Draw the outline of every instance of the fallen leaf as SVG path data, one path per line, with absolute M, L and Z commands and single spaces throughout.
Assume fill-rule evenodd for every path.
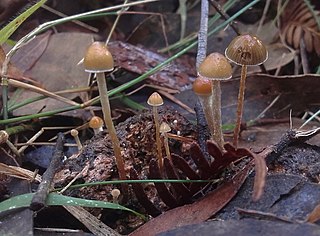
M 208 194 L 202 199 L 192 204 L 179 207 L 172 209 L 153 219 L 146 223 L 135 231 L 130 234 L 130 236 L 147 235 L 155 235 L 161 232 L 167 231 L 181 226 L 186 225 L 198 223 L 205 221 L 225 206 L 236 194 L 245 180 L 252 166 L 248 165 L 231 180 L 225 183 L 219 187 L 215 190 Z
M 68 89 L 83 87 L 87 86 L 88 73 L 85 72 L 82 66 L 77 66 L 77 63 L 83 58 L 86 48 L 92 41 L 92 35 L 80 33 L 59 33 L 52 35 L 45 51 L 30 71 L 26 72 L 27 75 L 42 84 L 45 89 L 52 92 Z M 19 116 L 29 114 L 33 114 L 39 112 L 40 110 L 45 111 L 61 108 L 67 106 L 63 103 L 52 99 L 45 99 L 22 107 L 14 111 L 14 116 Z M 17 102 L 26 100 L 26 99 L 39 96 L 40 95 L 29 91 L 23 91 Z M 76 93 L 65 95 L 65 97 L 72 99 L 82 94 Z M 76 115 L 78 114 L 67 113 L 70 115 Z

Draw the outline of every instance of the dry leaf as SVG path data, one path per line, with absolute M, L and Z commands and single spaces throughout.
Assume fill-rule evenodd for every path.
M 303 40 L 306 46 L 306 51 L 311 52 L 315 51 L 320 56 L 320 46 L 319 48 L 320 32 L 317 23 L 317 21 L 313 14 L 303 0 L 293 1 L 286 5 L 285 9 L 281 15 L 281 25 L 280 29 L 283 36 L 288 44 L 297 50 L 300 46 L 301 40 Z M 314 10 L 318 18 L 320 13 Z

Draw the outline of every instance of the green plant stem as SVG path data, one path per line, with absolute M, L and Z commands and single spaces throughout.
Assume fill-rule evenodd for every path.
M 7 77 L 3 76 L 1 80 L 2 92 L 2 98 L 3 108 L 2 106 L 3 118 L 4 120 L 8 119 L 8 81 Z
M 76 184 L 69 186 L 70 189 L 87 187 L 101 185 L 121 184 L 126 183 L 124 184 L 140 183 L 144 184 L 145 183 L 198 183 L 211 182 L 216 183 L 220 181 L 220 179 L 204 180 L 190 180 L 172 179 L 146 179 L 142 180 L 119 180 L 105 181 L 93 182 L 80 184 Z M 54 189 L 50 192 L 54 192 L 62 190 L 64 188 L 56 188 L 58 189 Z
M 161 63 L 155 67 L 144 74 L 114 89 L 107 94 L 111 96 L 117 93 L 121 92 L 142 81 L 163 68 L 165 66 L 184 54 L 197 45 L 197 42 L 195 41 L 165 61 Z M 0 125 L 9 124 L 9 123 L 18 122 L 31 119 L 50 116 L 60 113 L 77 109 L 80 109 L 93 104 L 97 103 L 99 101 L 99 97 L 97 97 L 93 99 L 92 98 L 91 102 L 85 105 L 81 104 L 80 106 L 72 106 L 59 109 L 47 112 L 44 112 L 36 114 L 7 119 L 0 120 Z M 247 5 L 232 16 L 226 21 L 221 24 L 208 33 L 208 37 L 213 34 L 222 29 L 244 12 L 250 8 L 254 5 L 260 1 L 258 0 L 254 0 Z
M 212 103 L 213 121 L 214 131 L 213 135 L 213 139 L 217 144 L 221 150 L 224 150 L 224 141 L 222 129 L 221 107 L 221 88 L 220 81 L 218 80 L 213 80 L 212 83 Z
M 101 105 L 103 113 L 104 121 L 108 131 L 113 147 L 115 157 L 120 179 L 125 181 L 126 177 L 124 163 L 123 159 L 121 155 L 120 142 L 117 136 L 117 135 L 112 119 L 111 115 L 111 111 L 107 91 L 107 86 L 105 76 L 103 72 L 101 73 L 96 73 L 97 78 L 97 82 L 99 90 L 100 96 Z
M 242 65 L 240 83 L 240 85 L 238 97 L 237 116 L 236 125 L 234 131 L 233 140 L 233 144 L 236 149 L 238 145 L 238 143 L 239 135 L 241 126 L 243 111 L 244 100 L 245 88 L 245 83 L 247 70 L 247 66 L 246 65 Z

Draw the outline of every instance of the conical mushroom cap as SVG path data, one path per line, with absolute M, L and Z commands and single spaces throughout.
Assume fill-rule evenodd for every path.
M 240 35 L 233 39 L 225 51 L 225 54 L 228 59 L 236 64 L 241 65 L 259 65 L 263 63 L 267 60 L 268 56 L 268 53 L 265 46 L 264 45 L 256 36 L 252 36 L 252 35 L 247 34 L 245 35 Z
M 87 72 L 94 73 L 98 73 L 112 71 L 114 68 L 114 61 L 112 55 L 105 44 L 101 42 L 93 42 L 88 48 L 85 55 L 83 64 L 84 62 L 85 71 Z
M 228 61 L 222 54 L 218 53 L 212 53 L 207 56 L 199 66 L 198 71 L 198 75 L 207 79 L 212 80 L 223 80 L 230 79 L 232 76 L 232 68 L 229 62 Z
M 149 97 L 147 101 L 148 105 L 155 107 L 163 105 L 163 103 L 164 103 L 162 98 L 159 93 L 155 92 L 153 93 L 152 93 Z

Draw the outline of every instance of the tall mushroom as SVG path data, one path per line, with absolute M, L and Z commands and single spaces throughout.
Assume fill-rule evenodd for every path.
M 234 63 L 242 66 L 241 73 L 239 92 L 238 97 L 237 116 L 236 125 L 234 130 L 233 141 L 234 146 L 237 147 L 240 130 L 241 123 L 242 119 L 244 98 L 245 88 L 245 83 L 247 71 L 247 66 L 252 66 L 259 65 L 265 62 L 268 57 L 268 53 L 263 43 L 255 36 L 249 34 L 245 34 L 235 37 L 226 49 L 225 54 L 228 59 Z
M 163 160 L 161 144 L 160 135 L 160 129 L 159 118 L 158 114 L 157 107 L 163 105 L 163 100 L 159 93 L 155 92 L 154 91 L 149 97 L 147 101 L 148 105 L 152 106 L 153 108 L 153 114 L 155 125 L 156 140 L 158 159 L 159 167 L 162 172 L 163 166 Z
M 212 81 L 212 103 L 213 121 L 214 131 L 212 135 L 213 136 L 213 140 L 217 143 L 221 150 L 223 150 L 224 141 L 223 136 L 222 128 L 221 109 L 221 92 L 220 81 L 226 80 L 232 78 L 232 69 L 230 64 L 226 58 L 222 54 L 218 53 L 210 53 L 199 66 L 198 71 L 199 76 Z M 208 123 L 211 121 L 207 121 Z
M 114 61 L 112 55 L 107 48 L 104 43 L 100 42 L 93 42 L 88 48 L 85 55 L 84 59 L 84 63 L 85 71 L 91 73 L 96 73 L 97 82 L 100 96 L 101 105 L 103 113 L 104 121 L 108 130 L 109 134 L 113 147 L 120 180 L 121 179 L 124 180 L 126 179 L 126 175 L 124 166 L 124 162 L 121 155 L 120 142 L 117 136 L 115 128 L 112 120 L 109 100 L 107 92 L 107 86 L 104 72 L 111 72 L 114 68 Z

